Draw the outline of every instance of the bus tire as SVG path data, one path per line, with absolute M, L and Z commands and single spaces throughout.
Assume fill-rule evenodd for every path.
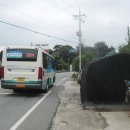
M 53 83 L 54 83 L 56 78 L 55 77 L 54 75 L 53 79 Z
M 53 87 L 53 85 L 52 83 L 50 87 Z
M 18 93 L 22 91 L 23 90 L 17 89 L 13 89 L 13 92 Z
M 48 83 L 47 81 L 46 87 L 44 91 L 46 94 L 48 91 L 48 87 L 49 89 Z

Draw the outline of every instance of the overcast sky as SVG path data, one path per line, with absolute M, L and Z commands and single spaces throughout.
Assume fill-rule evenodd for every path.
M 83 34 L 82 38 L 85 45 L 89 46 L 93 46 L 96 42 L 103 41 L 109 46 L 113 46 L 117 48 L 121 44 L 126 42 L 127 32 L 127 27 L 130 23 L 129 11 L 130 12 L 130 0 L 0 0 L 0 21 L 2 21 L 22 27 L 32 30 L 58 38 L 62 39 L 73 42 L 66 42 L 49 37 L 24 30 L 5 24 L 0 22 L 0 47 L 4 47 L 18 45 L 25 45 L 29 46 L 31 42 L 34 43 L 47 43 L 51 49 L 54 45 L 59 44 L 65 45 L 66 44 L 76 47 L 78 44 L 78 38 L 75 33 L 78 31 L 78 22 L 74 19 L 73 15 L 77 15 L 80 6 L 81 13 L 87 15 L 84 18 L 85 23 L 82 23 L 82 34 Z

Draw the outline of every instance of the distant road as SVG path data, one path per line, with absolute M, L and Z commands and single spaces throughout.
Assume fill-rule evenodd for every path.
M 43 94 L 25 93 L 15 93 L 11 90 L 1 89 L 0 87 L 0 130 L 45 130 L 49 129 L 50 126 L 57 107 L 59 103 L 58 92 L 62 90 L 61 88 L 66 81 L 69 80 L 72 74 L 73 73 L 67 72 L 63 73 L 57 73 L 56 76 L 56 81 L 54 85 L 49 91 L 47 94 Z

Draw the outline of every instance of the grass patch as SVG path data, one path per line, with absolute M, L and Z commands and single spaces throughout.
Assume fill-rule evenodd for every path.
M 74 73 L 72 75 L 72 80 L 78 81 L 77 80 L 77 75 L 78 74 Z

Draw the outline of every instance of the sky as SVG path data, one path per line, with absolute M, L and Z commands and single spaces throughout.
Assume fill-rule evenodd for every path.
M 104 41 L 109 47 L 112 46 L 117 49 L 122 43 L 126 43 L 127 33 L 127 28 L 130 24 L 130 16 L 129 18 L 130 7 L 129 9 L 130 1 L 128 0 L 5 0 L 0 0 L 0 48 L 6 47 L 19 46 L 30 46 L 32 42 L 32 44 L 47 44 L 49 48 L 53 48 L 56 44 L 65 45 L 69 45 L 75 48 L 79 42 L 76 33 L 79 29 L 78 28 L 78 20 L 73 17 L 79 14 L 79 7 L 82 17 L 81 27 L 82 35 L 82 43 L 87 46 L 93 46 L 97 42 Z M 25 28 L 24 29 L 18 28 L 19 27 Z M 12 25 L 16 25 L 17 27 L 12 26 Z

